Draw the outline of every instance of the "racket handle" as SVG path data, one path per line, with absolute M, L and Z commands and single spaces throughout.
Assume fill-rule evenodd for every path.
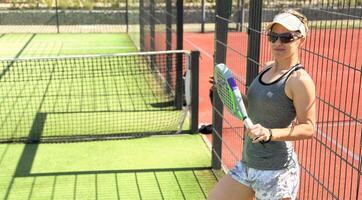
M 250 117 L 249 119 L 248 117 L 244 119 L 244 124 L 246 127 L 246 128 L 250 129 L 251 126 L 253 126 L 253 124 L 251 120 L 250 121 Z

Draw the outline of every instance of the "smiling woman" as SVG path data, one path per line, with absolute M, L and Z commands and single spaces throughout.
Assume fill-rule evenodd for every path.
M 242 160 L 223 178 L 219 181 L 209 195 L 208 199 L 212 200 L 229 199 L 227 200 L 250 199 L 296 199 L 299 186 L 299 166 L 292 142 L 293 141 L 312 138 L 314 133 L 315 125 L 315 87 L 313 81 L 299 61 L 299 50 L 305 40 L 308 30 L 306 18 L 301 14 L 293 10 L 286 10 L 275 16 L 273 22 L 266 26 L 272 54 L 274 58 L 254 80 L 249 87 L 247 95 L 248 105 L 247 111 L 255 125 L 247 128 L 244 138 Z

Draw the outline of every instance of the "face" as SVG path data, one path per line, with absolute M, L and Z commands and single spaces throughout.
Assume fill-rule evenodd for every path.
M 300 38 L 297 33 L 287 30 L 285 27 L 279 24 L 274 24 L 270 32 L 271 36 L 275 36 L 270 38 L 274 39 L 275 43 L 268 41 L 271 46 L 271 50 L 273 55 L 276 60 L 285 59 L 291 59 L 295 56 L 299 57 L 298 56 L 298 49 L 302 44 L 304 40 L 304 38 Z M 293 35 L 288 34 L 293 33 Z M 276 42 L 275 40 L 277 38 Z

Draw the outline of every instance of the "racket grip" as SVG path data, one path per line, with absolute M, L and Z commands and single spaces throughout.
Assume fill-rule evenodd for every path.
M 244 119 L 244 124 L 246 127 L 246 128 L 250 129 L 251 126 L 253 126 L 253 124 L 251 120 L 250 121 L 250 117 L 249 119 L 248 117 Z

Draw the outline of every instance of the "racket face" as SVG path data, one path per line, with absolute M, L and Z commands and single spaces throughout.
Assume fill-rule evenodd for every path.
M 215 68 L 215 85 L 217 89 L 217 92 L 221 100 L 224 105 L 229 111 L 232 114 L 236 117 L 242 120 L 246 117 L 242 115 L 242 114 L 239 109 L 238 101 L 233 91 L 234 90 L 233 88 L 237 87 L 237 86 L 233 77 L 232 76 L 231 72 L 228 70 L 224 64 L 217 64 Z

